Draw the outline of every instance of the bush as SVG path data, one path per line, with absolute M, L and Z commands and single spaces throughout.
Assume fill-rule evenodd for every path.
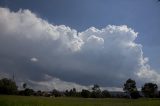
M 85 98 L 89 98 L 91 94 L 91 92 L 87 90 L 85 90 L 83 89 L 81 93 L 81 96 Z
M 9 95 L 18 93 L 17 92 L 17 88 L 16 83 L 12 80 L 5 78 L 4 78 L 0 80 L 0 94 L 8 94 Z

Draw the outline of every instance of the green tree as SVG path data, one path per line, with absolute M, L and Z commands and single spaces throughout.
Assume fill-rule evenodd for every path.
M 59 91 L 55 89 L 53 89 L 51 93 L 52 93 L 52 95 L 56 96 L 54 97 L 58 97 L 62 96 L 62 93 Z
M 16 94 L 17 92 L 17 88 L 16 84 L 13 80 L 5 78 L 4 78 L 0 80 L 0 94 Z
M 136 82 L 134 80 L 130 79 L 128 79 L 124 85 L 123 90 L 128 94 L 130 98 L 134 98 L 135 99 L 139 97 L 139 93 L 136 86 Z
M 158 88 L 157 84 L 151 83 L 145 83 L 141 90 L 145 97 L 150 97 L 153 98 L 151 97 L 156 97 L 157 92 Z
M 106 90 L 102 91 L 102 94 L 101 94 L 103 98 L 106 98 L 111 97 L 110 93 Z
M 34 90 L 27 87 L 27 83 L 23 83 L 23 85 L 22 85 L 24 90 L 19 91 L 19 95 L 29 96 L 34 95 L 35 95 L 36 92 Z
M 92 93 L 88 90 L 82 89 L 81 96 L 85 98 L 89 98 L 91 94 Z
M 24 95 L 27 96 L 35 95 L 34 94 L 34 90 L 32 89 L 26 88 L 24 91 Z
M 77 93 L 76 90 L 76 88 L 74 88 L 69 91 L 69 95 L 75 97 Z
M 100 86 L 96 84 L 94 84 L 93 88 L 92 86 L 92 90 L 91 97 L 94 98 L 100 98 L 101 97 L 101 93 Z
M 94 84 L 92 88 L 93 91 L 100 91 L 100 88 L 98 84 Z
M 26 89 L 27 87 L 27 83 L 23 83 L 23 88 Z

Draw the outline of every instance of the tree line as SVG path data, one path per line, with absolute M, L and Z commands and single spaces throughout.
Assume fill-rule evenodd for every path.
M 84 89 L 80 90 L 82 91 L 77 91 L 76 88 L 75 88 L 68 90 L 64 91 L 60 91 L 56 89 L 54 89 L 51 91 L 35 91 L 32 89 L 28 87 L 26 83 L 23 83 L 23 89 L 21 90 L 19 90 L 17 85 L 16 85 L 15 81 L 12 80 L 7 78 L 4 78 L 0 80 L 0 94 L 7 95 L 14 95 L 31 96 L 38 96 L 55 97 L 59 97 L 63 96 L 70 97 L 75 97 L 92 98 L 114 98 L 112 97 L 119 98 L 129 98 L 136 99 L 141 97 L 152 98 L 160 98 L 160 91 L 158 91 L 158 87 L 157 84 L 153 83 L 146 83 L 142 86 L 141 91 L 138 91 L 137 86 L 136 88 L 136 83 L 134 80 L 130 79 L 129 79 L 124 83 L 123 88 L 124 92 L 115 93 L 114 95 L 110 92 L 107 90 L 101 90 L 99 85 L 95 83 L 91 89 L 92 90 Z

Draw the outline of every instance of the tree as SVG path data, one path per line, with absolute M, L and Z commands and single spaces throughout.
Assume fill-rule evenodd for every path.
M 101 96 L 101 91 L 99 85 L 95 84 L 94 85 L 92 88 L 92 90 L 91 97 L 94 98 L 100 98 Z
M 16 84 L 13 80 L 5 78 L 4 78 L 0 80 L 0 94 L 16 94 L 17 92 L 17 88 Z
M 36 95 L 36 91 L 35 93 L 33 89 L 25 88 L 27 89 L 19 91 L 19 95 L 28 96 L 34 95 L 39 96 L 41 95 Z
M 81 96 L 85 98 L 89 98 L 91 94 L 92 93 L 88 90 L 82 89 Z
M 76 97 L 77 91 L 76 93 L 76 88 L 74 88 L 69 91 L 69 95 L 74 97 L 75 95 Z
M 69 93 L 69 91 L 67 90 L 64 92 L 65 96 L 70 96 Z
M 52 95 L 55 95 L 53 96 L 58 97 L 62 96 L 62 93 L 59 91 L 55 89 L 53 89 L 52 93 L 51 91 Z
M 24 91 L 24 95 L 27 96 L 35 95 L 34 94 L 34 90 L 32 89 L 26 88 Z
M 128 79 L 124 85 L 124 86 L 123 90 L 130 96 L 128 97 L 135 99 L 139 97 L 140 96 L 138 90 L 137 92 L 136 82 L 134 80 L 130 79 Z
M 98 84 L 94 84 L 92 88 L 93 91 L 99 91 L 100 89 L 99 85 Z
M 39 90 L 33 94 L 36 96 L 42 96 L 42 92 L 43 91 Z
M 27 85 L 27 83 L 23 83 L 23 88 L 26 89 Z
M 102 97 L 105 98 L 111 97 L 110 93 L 106 90 L 105 90 L 103 91 L 102 92 Z
M 157 84 L 151 83 L 145 83 L 141 90 L 142 92 L 145 96 L 146 97 L 152 97 L 150 98 L 155 97 L 156 97 L 156 95 L 158 88 Z
M 80 95 L 76 90 L 76 88 L 72 88 L 74 89 L 70 89 L 70 91 L 66 90 L 64 94 L 67 96 L 73 96 L 71 97 L 80 96 Z
M 36 92 L 34 90 L 27 87 L 27 83 L 23 83 L 23 85 L 22 85 L 24 90 L 19 91 L 19 95 L 29 96 L 34 95 L 35 95 Z

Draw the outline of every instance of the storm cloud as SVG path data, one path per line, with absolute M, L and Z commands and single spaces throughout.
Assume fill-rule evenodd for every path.
M 55 25 L 48 22 L 39 17 L 34 13 L 29 10 L 20 10 L 16 12 L 11 11 L 6 8 L 0 8 L 0 73 L 0 77 L 7 75 L 12 76 L 13 72 L 15 74 L 17 82 L 29 82 L 34 88 L 45 87 L 46 89 L 53 88 L 63 89 L 68 88 L 75 87 L 80 88 L 84 88 L 93 84 L 97 83 L 104 87 L 121 87 L 123 82 L 128 78 L 136 79 L 141 83 L 145 80 L 157 82 L 160 81 L 160 75 L 155 70 L 151 69 L 148 63 L 149 59 L 143 56 L 142 45 L 135 42 L 135 40 L 137 37 L 138 33 L 133 30 L 125 25 L 118 26 L 114 25 L 109 25 L 104 28 L 100 29 L 94 28 L 96 27 L 91 27 L 81 32 L 76 31 L 76 30 L 64 25 Z M 50 78 L 46 78 L 47 75 Z

